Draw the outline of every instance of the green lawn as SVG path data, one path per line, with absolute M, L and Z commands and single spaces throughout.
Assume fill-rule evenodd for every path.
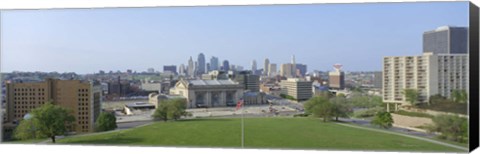
M 429 142 L 397 135 L 378 132 L 349 127 L 340 125 L 333 122 L 324 123 L 317 119 L 311 118 L 245 118 L 245 148 L 271 148 L 294 149 L 312 149 L 367 150 L 396 151 L 433 151 L 466 152 L 460 150 Z M 241 144 L 241 134 L 240 119 L 196 119 L 194 120 L 186 120 L 174 122 L 158 122 L 147 126 L 104 134 L 74 137 L 65 138 L 57 142 L 64 144 L 83 144 L 106 145 L 134 145 L 157 146 L 177 146 L 200 147 L 228 147 L 239 148 Z

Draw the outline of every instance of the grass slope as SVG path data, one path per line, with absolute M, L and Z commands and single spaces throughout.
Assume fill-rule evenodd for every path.
M 312 149 L 367 150 L 396 151 L 434 151 L 465 152 L 459 150 L 441 145 L 420 140 L 391 134 L 381 133 L 373 131 L 347 127 L 332 122 L 328 123 L 324 123 L 317 119 L 309 118 L 245 118 L 245 148 L 271 148 L 294 149 Z M 232 147 L 237 148 L 241 146 L 241 134 L 240 119 L 196 119 L 194 120 L 186 120 L 175 122 L 160 122 L 147 126 L 104 134 L 65 138 L 58 141 L 60 143 L 69 144 L 137 145 L 154 146 L 178 146 L 201 147 Z

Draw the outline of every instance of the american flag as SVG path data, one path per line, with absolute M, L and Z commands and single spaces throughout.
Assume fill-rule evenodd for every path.
M 244 102 L 243 99 L 241 99 L 237 102 L 236 109 L 236 110 L 240 109 L 243 105 Z

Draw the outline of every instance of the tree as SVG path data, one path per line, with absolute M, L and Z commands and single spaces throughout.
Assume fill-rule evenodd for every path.
M 19 125 L 15 128 L 13 138 L 21 140 L 34 139 L 47 137 L 41 134 L 41 132 L 35 127 L 39 125 L 38 120 L 31 118 L 33 119 L 29 119 L 21 120 Z
M 337 96 L 330 99 L 331 104 L 332 102 L 333 112 L 332 111 L 333 115 L 334 116 L 336 121 L 338 121 L 338 118 L 341 117 L 345 118 L 350 116 L 349 115 L 353 112 L 352 111 L 351 105 L 347 102 L 347 100 L 344 96 L 340 95 L 337 95 Z
M 69 131 L 67 127 L 72 125 L 76 118 L 71 114 L 71 111 L 56 105 L 54 105 L 49 101 L 40 107 L 32 110 L 31 113 L 34 117 L 29 120 L 34 120 L 30 123 L 34 124 L 36 134 L 47 137 L 51 138 L 53 143 L 55 143 L 55 136 L 62 135 Z M 24 132 L 29 122 L 24 120 L 24 124 L 20 127 L 16 127 L 17 137 L 22 138 L 23 135 L 19 132 Z
M 192 115 L 187 112 L 186 111 L 186 101 L 185 99 L 177 98 L 178 99 L 174 99 L 166 100 L 160 103 L 158 107 L 152 116 L 157 120 L 161 120 L 168 121 L 168 119 L 178 120 L 179 119 L 183 116 L 187 116 Z
M 455 103 L 465 103 L 468 99 L 468 95 L 466 91 L 464 90 L 453 90 L 451 93 L 451 97 Z
M 323 118 L 324 123 L 325 122 L 329 120 L 330 120 L 333 115 L 333 105 L 326 97 L 316 96 L 306 102 L 304 106 L 305 110 L 309 113 L 314 115 L 312 116 Z
M 404 89 L 403 93 L 406 99 L 406 101 L 410 102 L 411 105 L 416 105 L 417 101 L 418 101 L 419 95 L 418 91 L 415 89 Z
M 372 125 L 375 125 L 385 129 L 392 127 L 393 121 L 393 119 L 390 113 L 388 112 L 378 112 L 375 116 L 373 120 L 371 122 Z
M 170 119 L 177 120 L 183 116 L 187 116 L 188 114 L 188 112 L 186 112 L 186 100 L 184 99 L 172 99 L 171 101 L 170 99 L 168 106 L 167 117 Z
M 468 138 L 468 120 L 465 118 L 460 117 L 456 115 L 455 116 L 451 115 L 438 115 L 440 116 L 435 116 L 432 120 L 434 124 L 427 127 L 428 132 L 437 132 L 442 133 L 437 137 L 444 139 L 460 142 L 467 142 Z
M 101 112 L 95 123 L 95 130 L 99 132 L 103 131 L 107 131 L 116 129 L 117 128 L 116 119 L 115 115 L 113 113 L 107 112 Z
M 168 106 L 166 102 L 166 101 L 159 103 L 158 107 L 157 108 L 152 116 L 155 120 L 160 120 L 167 121 L 168 119 L 167 114 L 168 110 Z

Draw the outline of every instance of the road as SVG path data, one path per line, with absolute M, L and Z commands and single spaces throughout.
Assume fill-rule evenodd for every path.
M 127 129 L 136 127 L 148 124 L 154 122 L 151 120 L 147 120 L 143 121 L 139 121 L 127 122 L 117 123 L 117 130 Z

